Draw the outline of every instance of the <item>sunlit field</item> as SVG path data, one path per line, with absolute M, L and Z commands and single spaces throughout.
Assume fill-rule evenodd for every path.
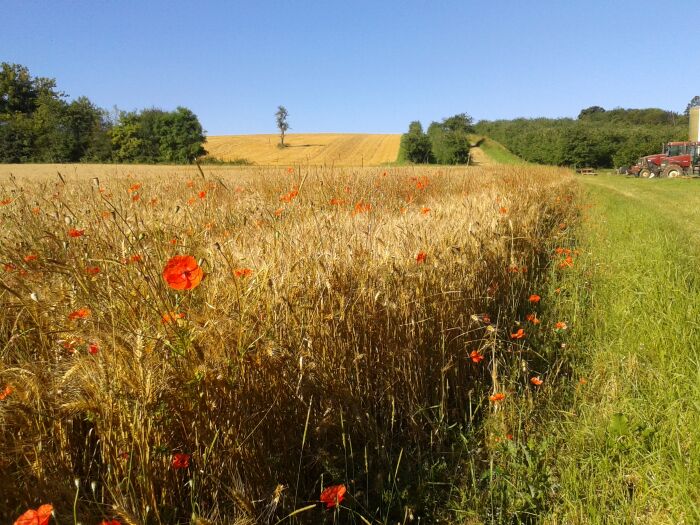
M 280 140 L 279 135 L 246 135 L 212 136 L 208 137 L 205 147 L 212 157 L 227 161 L 244 160 L 257 165 L 277 165 L 286 166 L 295 164 L 337 166 L 375 166 L 396 162 L 398 158 L 401 134 L 360 134 L 312 133 L 304 134 L 292 133 L 285 136 L 285 148 L 278 148 Z
M 95 166 L 2 168 L 0 194 L 0 307 L 0 522 L 11 522 L 39 501 L 53 504 L 58 522 L 185 523 L 408 523 L 407 516 L 429 516 L 434 490 L 454 480 L 447 464 L 452 434 L 478 429 L 486 413 L 503 410 L 534 387 L 528 371 L 530 328 L 519 322 L 534 308 L 530 301 L 542 271 L 574 215 L 569 171 L 520 165 L 473 168 L 230 168 Z

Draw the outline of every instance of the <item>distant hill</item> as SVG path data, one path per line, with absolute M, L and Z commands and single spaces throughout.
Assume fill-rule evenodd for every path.
M 208 137 L 204 146 L 211 157 L 227 161 L 244 160 L 257 165 L 293 165 L 297 164 L 351 166 L 375 166 L 395 162 L 398 156 L 401 134 L 349 134 L 315 133 L 313 134 L 287 134 L 285 138 L 286 148 L 278 148 L 279 135 L 236 135 Z

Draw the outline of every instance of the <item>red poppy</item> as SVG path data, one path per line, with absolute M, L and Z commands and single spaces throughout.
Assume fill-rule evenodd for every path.
M 130 193 L 138 191 L 142 186 L 140 183 L 135 183 L 130 186 L 127 191 Z
M 500 207 L 499 212 L 503 215 L 507 214 L 508 210 L 508 208 L 504 207 Z
M 534 377 L 531 377 L 530 380 L 531 383 L 536 386 L 539 386 L 543 384 L 543 380 L 538 376 Z
M 198 197 L 201 199 L 204 199 L 206 197 L 206 193 L 205 191 L 201 191 L 198 193 Z
M 12 272 L 16 270 L 17 269 L 16 265 L 15 265 L 11 263 L 7 263 L 3 265 L 5 272 Z
M 175 453 L 172 458 L 171 464 L 174 469 L 185 469 L 189 467 L 190 463 L 190 454 L 184 453 Z
M 297 189 L 293 189 L 293 190 L 286 194 L 281 196 L 280 199 L 281 202 L 289 203 L 297 197 L 299 193 Z
M 421 213 L 424 215 L 426 215 L 430 213 L 431 209 L 427 207 L 423 207 L 421 210 Z
M 287 173 L 289 174 L 293 174 L 294 173 L 294 169 L 292 167 L 288 167 L 287 169 Z
M 85 231 L 84 229 L 77 229 L 73 228 L 69 230 L 68 234 L 70 237 L 77 238 L 83 236 Z
M 117 520 L 112 520 L 110 521 L 104 520 L 99 524 L 102 525 L 121 525 L 121 523 Z
M 481 362 L 484 358 L 485 357 L 476 350 L 474 350 L 470 353 L 470 357 L 473 362 L 479 364 L 477 363 Z
M 364 202 L 364 201 L 360 201 L 355 204 L 354 208 L 353 215 L 355 215 L 363 213 L 367 213 L 371 211 L 371 204 L 367 203 Z
M 164 268 L 162 275 L 164 279 L 170 287 L 176 290 L 191 290 L 199 285 L 204 275 L 202 270 L 198 265 L 194 257 L 190 255 L 176 255 L 169 260 Z
M 98 343 L 90 343 L 88 346 L 88 352 L 92 355 L 96 355 L 99 351 L 99 346 L 96 344 Z
M 14 525 L 48 525 L 51 516 L 53 511 L 53 506 L 50 504 L 43 504 L 37 510 L 32 509 L 28 510 L 14 522 Z
M 524 338 L 526 334 L 525 335 L 524 329 L 520 328 L 515 333 L 511 333 L 510 335 L 511 339 L 522 339 Z
M 327 487 L 323 490 L 319 498 L 321 502 L 326 504 L 326 508 L 331 508 L 339 506 L 343 499 L 347 491 L 345 485 L 341 484 Z
M 185 313 L 173 312 L 167 312 L 162 315 L 162 321 L 164 324 L 167 323 L 174 322 L 185 317 Z
M 38 215 L 40 213 L 40 209 L 39 207 L 35 207 L 31 210 L 33 214 Z
M 2 401 L 7 398 L 7 397 L 13 393 L 14 389 L 13 387 L 8 385 L 3 389 L 5 390 L 0 391 L 0 401 Z
M 536 313 L 531 313 L 526 315 L 526 319 L 533 324 L 535 324 L 536 325 L 541 323 L 541 320 L 537 318 L 537 317 Z
M 425 263 L 427 256 L 426 252 L 422 251 L 419 251 L 416 257 L 416 261 L 418 264 L 422 264 Z
M 234 275 L 237 277 L 246 277 L 251 275 L 252 274 L 252 270 L 248 268 L 240 268 L 234 270 Z
M 187 200 L 187 204 L 190 205 L 194 204 L 196 202 L 196 198 L 194 197 L 192 197 Z
M 563 260 L 559 263 L 559 267 L 560 269 L 569 267 L 573 267 L 574 263 L 572 256 L 569 255 Z
M 7 198 L 0 201 L 0 205 L 4 205 L 3 206 L 11 203 L 12 201 L 12 199 L 11 198 Z
M 558 321 L 555 325 L 555 329 L 558 330 L 565 330 L 569 327 L 568 326 L 565 322 L 562 321 Z
M 506 398 L 506 394 L 504 393 L 499 392 L 489 396 L 489 400 L 492 402 L 496 403 L 501 401 Z
M 532 294 L 529 298 L 529 302 L 533 303 L 539 303 L 541 299 L 541 297 L 540 296 L 536 294 Z
M 91 310 L 87 308 L 81 308 L 69 314 L 68 318 L 69 320 L 86 319 L 90 317 L 91 315 Z
M 339 206 L 346 204 L 346 202 L 344 199 L 338 198 L 332 198 L 330 201 L 331 206 L 332 205 Z
M 24 261 L 26 262 L 30 262 L 35 260 L 39 257 L 35 254 L 29 254 L 24 257 Z
M 129 262 L 132 263 L 142 262 L 142 260 L 143 260 L 141 255 L 136 254 L 129 257 Z
M 96 267 L 87 267 L 85 268 L 85 272 L 90 275 L 97 275 L 101 271 L 99 267 L 95 266 Z

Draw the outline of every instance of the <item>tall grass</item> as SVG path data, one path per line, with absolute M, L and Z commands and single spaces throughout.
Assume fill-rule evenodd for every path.
M 273 523 L 287 515 L 291 521 L 396 522 L 410 515 L 429 516 L 433 489 L 449 482 L 447 462 L 455 429 L 477 429 L 489 405 L 488 396 L 501 388 L 501 377 L 515 372 L 494 365 L 525 345 L 510 338 L 553 238 L 572 213 L 569 175 L 558 169 L 512 167 L 495 169 L 242 169 L 214 176 L 151 176 L 146 173 L 97 179 L 76 175 L 48 178 L 21 177 L 3 181 L 0 255 L 3 263 L 0 328 L 0 386 L 13 389 L 0 403 L 0 519 L 7 521 L 41 502 L 52 502 L 63 523 L 75 513 L 84 523 L 115 516 L 125 523 Z M 175 254 L 194 254 L 207 276 L 199 287 L 189 292 L 170 291 L 160 274 L 167 260 Z M 335 514 L 314 505 L 323 486 L 345 483 L 349 495 Z M 173 456 L 190 454 L 189 468 L 173 468 Z M 488 359 L 479 365 L 468 358 L 475 349 Z M 70 320 L 70 313 L 88 308 L 90 317 Z M 82 237 L 70 237 L 69 229 L 85 230 Z

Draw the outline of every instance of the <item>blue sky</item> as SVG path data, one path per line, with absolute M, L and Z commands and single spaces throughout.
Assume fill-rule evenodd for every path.
M 411 120 L 432 121 L 463 111 L 478 119 L 576 116 L 581 109 L 595 104 L 605 107 L 654 107 L 682 111 L 693 96 L 700 93 L 700 70 L 695 59 L 698 27 L 682 27 L 684 20 L 697 20 L 700 9 L 697 0 L 677 1 L 474 1 L 423 0 L 379 1 L 290 0 L 208 1 L 59 1 L 3 0 L 0 5 L 3 20 L 0 38 L 0 60 L 26 65 L 33 75 L 57 78 L 58 86 L 72 97 L 85 95 L 102 107 L 128 109 L 186 106 L 194 111 L 209 134 L 276 133 L 273 114 L 280 103 L 288 107 L 292 132 L 404 132 Z M 654 26 L 670 19 L 671 29 L 659 27 Z

